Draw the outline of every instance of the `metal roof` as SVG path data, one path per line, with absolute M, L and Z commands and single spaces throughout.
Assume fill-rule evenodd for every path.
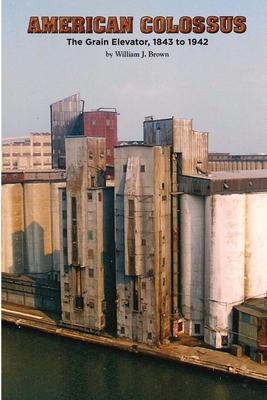
M 251 299 L 239 305 L 235 306 L 235 308 L 239 311 L 256 317 L 267 318 L 267 297 L 259 299 Z

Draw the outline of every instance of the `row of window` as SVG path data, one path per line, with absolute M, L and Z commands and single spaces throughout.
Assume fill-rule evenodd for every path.
M 92 192 L 88 192 L 87 195 L 87 197 L 88 201 L 92 201 L 93 199 L 93 194 Z M 102 201 L 102 193 L 98 193 L 98 201 Z
M 145 165 L 140 165 L 140 172 L 145 172 Z M 123 167 L 123 171 L 124 173 L 127 172 L 127 164 L 124 164 Z

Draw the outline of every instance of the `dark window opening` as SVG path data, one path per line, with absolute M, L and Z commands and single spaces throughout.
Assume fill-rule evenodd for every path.
M 133 310 L 135 311 L 139 311 L 140 307 L 140 303 L 139 288 L 140 284 L 138 277 L 136 277 L 134 278 L 133 287 Z
M 183 322 L 178 322 L 178 332 L 182 332 L 183 330 Z
M 140 168 L 140 172 L 145 172 L 145 165 L 141 165 Z
M 146 244 L 146 239 L 142 239 L 142 246 L 145 246 Z
M 71 210 L 72 216 L 71 214 L 72 224 L 72 264 L 74 265 L 78 265 L 78 241 L 77 222 L 77 206 L 76 197 L 72 197 L 71 200 Z M 63 233 L 64 235 L 64 230 Z
M 135 257 L 133 256 L 129 256 L 129 270 L 132 271 L 134 270 L 135 266 Z
M 87 198 L 90 202 L 92 200 L 93 196 L 94 195 L 90 192 L 88 192 L 87 194 Z
M 94 276 L 94 269 L 93 268 L 89 268 L 89 277 L 93 278 Z
M 134 217 L 135 207 L 134 200 L 130 200 L 128 201 L 129 213 L 129 217 Z
M 199 324 L 194 324 L 194 328 L 195 334 L 199 335 L 201 332 L 201 325 Z
M 102 201 L 102 194 L 100 193 L 98 193 L 98 201 Z
M 221 336 L 221 342 L 222 346 L 228 346 L 228 335 L 224 335 L 226 336 Z
M 124 164 L 123 167 L 123 172 L 125 173 L 127 170 L 127 164 Z

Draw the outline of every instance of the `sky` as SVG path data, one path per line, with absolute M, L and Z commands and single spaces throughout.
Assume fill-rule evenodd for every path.
M 267 0 L 202 0 L 168 0 L 164 1 L 128 0 L 111 1 L 105 0 L 92 1 L 88 0 L 3 0 L 2 5 L 2 137 L 27 135 L 31 132 L 50 131 L 50 119 L 49 104 L 79 92 L 84 101 L 86 111 L 102 107 L 116 107 L 119 113 L 118 135 L 120 140 L 142 140 L 142 124 L 145 116 L 152 115 L 156 118 L 176 117 L 193 119 L 194 130 L 209 132 L 209 150 L 234 153 L 267 153 L 267 67 L 266 24 Z M 177 21 L 180 16 L 243 15 L 247 17 L 247 31 L 243 34 L 185 35 L 177 34 L 174 38 L 185 39 L 197 37 L 208 38 L 209 46 L 194 46 L 152 47 L 152 51 L 169 52 L 170 57 L 154 59 L 126 58 L 107 58 L 104 52 L 119 50 L 141 51 L 143 48 L 120 48 L 96 46 L 67 46 L 66 37 L 84 40 L 89 37 L 93 39 L 111 39 L 113 35 L 81 35 L 65 34 L 31 35 L 27 33 L 29 17 L 36 15 L 97 16 L 122 15 L 134 16 L 135 26 L 134 33 L 129 35 L 114 35 L 122 39 L 136 39 L 171 38 L 168 34 L 141 35 L 139 31 L 138 22 L 141 16 L 150 15 L 174 16 Z

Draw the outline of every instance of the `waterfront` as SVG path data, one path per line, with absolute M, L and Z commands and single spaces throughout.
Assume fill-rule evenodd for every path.
M 4 400 L 43 400 L 47 399 L 52 400 L 108 400 L 127 399 L 131 400 L 166 399 L 170 400 L 181 398 L 193 400 L 230 400 L 261 399 L 265 397 L 267 392 L 267 385 L 220 375 L 159 360 L 151 359 L 69 340 L 11 326 L 3 324 L 2 333 L 2 394 Z

